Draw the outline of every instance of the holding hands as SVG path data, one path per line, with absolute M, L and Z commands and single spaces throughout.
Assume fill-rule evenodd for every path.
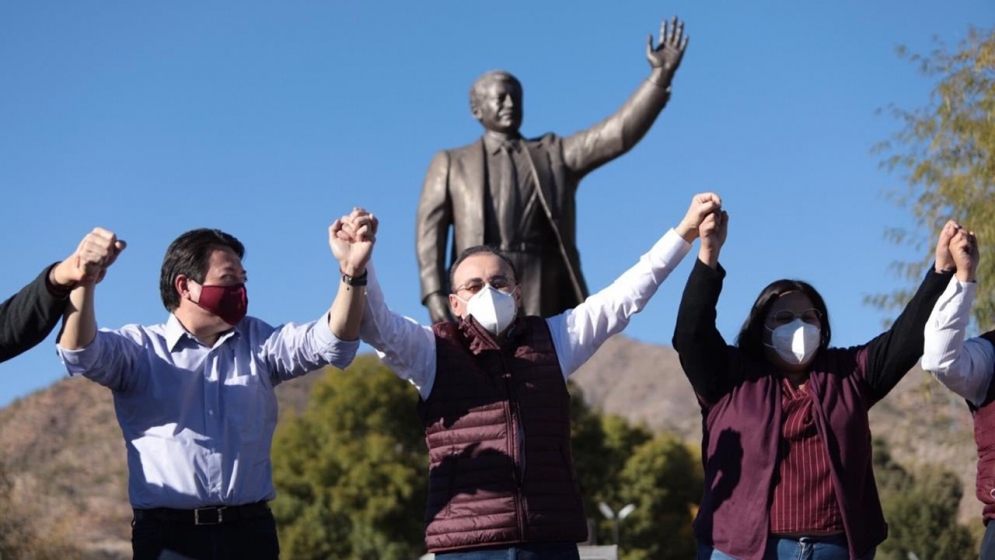
M 109 230 L 97 227 L 84 237 L 74 253 L 53 268 L 50 274 L 49 279 L 52 285 L 68 288 L 73 288 L 79 285 L 93 285 L 100 282 L 104 278 L 107 268 L 111 266 L 126 247 L 126 243 Z
M 962 282 L 974 282 L 979 258 L 979 252 L 976 239 L 973 231 L 969 231 L 954 220 L 949 220 L 941 231 L 937 245 L 935 271 L 940 272 L 956 269 L 956 278 Z
M 329 243 L 333 254 L 339 262 L 342 273 L 355 278 L 365 274 L 367 265 L 371 257 L 378 227 L 378 221 L 376 217 L 364 209 L 356 207 L 351 213 L 336 220 L 329 228 Z
M 701 245 L 699 251 L 699 260 L 712 268 L 716 268 L 720 250 L 727 237 L 728 213 L 722 209 L 720 197 L 712 192 L 695 195 L 687 214 L 676 230 L 687 242 L 692 242 L 696 236 L 701 239 Z
M 689 243 L 699 236 L 699 228 L 707 217 L 714 212 L 721 210 L 721 199 L 717 194 L 711 193 L 699 193 L 693 197 L 687 213 L 675 230 L 680 235 Z

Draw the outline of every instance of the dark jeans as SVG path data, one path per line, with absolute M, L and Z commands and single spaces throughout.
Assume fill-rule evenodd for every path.
M 788 538 L 769 537 L 763 560 L 849 560 L 846 536 L 839 536 Z M 699 542 L 697 560 L 736 560 L 734 558 Z M 874 560 L 875 550 L 872 550 L 859 560 Z
M 144 519 L 132 523 L 133 560 L 275 560 L 279 558 L 279 547 L 274 517 L 270 516 L 213 525 L 197 525 L 168 521 Z
M 982 541 L 980 555 L 980 560 L 995 560 L 995 521 L 989 521 L 986 526 L 986 530 Z
M 440 553 L 435 555 L 436 560 L 580 560 L 577 543 L 528 543 L 512 547 L 490 548 Z

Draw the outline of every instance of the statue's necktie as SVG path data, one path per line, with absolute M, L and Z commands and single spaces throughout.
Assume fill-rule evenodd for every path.
M 503 143 L 501 148 L 498 152 L 500 183 L 495 201 L 495 205 L 500 231 L 500 239 L 505 242 L 513 242 L 517 236 L 515 224 L 516 218 L 518 192 L 517 175 L 514 160 L 515 147 L 511 140 Z

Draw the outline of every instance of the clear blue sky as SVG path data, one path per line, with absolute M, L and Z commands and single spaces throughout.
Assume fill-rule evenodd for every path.
M 0 297 L 11 295 L 47 264 L 67 256 L 86 232 L 98 225 L 115 231 L 130 244 L 98 291 L 98 323 L 105 327 L 164 321 L 156 280 L 168 242 L 191 227 L 219 227 L 241 238 L 248 250 L 250 313 L 275 324 L 317 318 L 332 300 L 338 271 L 327 247 L 327 225 L 359 204 L 382 218 L 375 258 L 391 306 L 422 321 L 413 237 L 416 206 L 426 166 L 435 151 L 472 142 L 482 130 L 468 112 L 467 89 L 486 69 L 507 68 L 525 84 L 525 134 L 570 133 L 592 125 L 618 108 L 650 70 L 644 57 L 645 37 L 674 13 L 684 18 L 692 41 L 675 82 L 672 100 L 648 135 L 633 151 L 583 180 L 578 197 L 579 245 L 591 289 L 605 287 L 681 217 L 693 192 L 720 192 L 731 215 L 730 236 L 722 260 L 729 272 L 719 309 L 720 330 L 732 339 L 758 291 L 772 279 L 795 276 L 813 282 L 828 300 L 837 345 L 859 344 L 876 335 L 887 315 L 862 303 L 864 295 L 894 290 L 904 282 L 888 272 L 888 263 L 920 256 L 883 239 L 885 228 L 910 224 L 909 212 L 893 207 L 881 194 L 901 180 L 879 169 L 870 147 L 896 130 L 899 123 L 875 111 L 891 102 L 908 108 L 925 104 L 931 84 L 895 55 L 896 45 L 927 52 L 933 36 L 955 44 L 971 25 L 990 26 L 995 19 L 992 0 L 843 0 L 832 2 L 654 2 L 639 0 L 620 2 L 325 2 L 3 2 L 0 14 Z M 52 338 L 25 355 L 0 365 L 0 407 L 63 376 Z M 685 261 L 626 333 L 642 341 L 668 345 L 692 256 Z

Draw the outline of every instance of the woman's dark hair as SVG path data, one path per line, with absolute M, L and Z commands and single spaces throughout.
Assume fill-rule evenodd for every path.
M 801 292 L 807 296 L 816 310 L 820 313 L 821 322 L 820 337 L 820 350 L 828 348 L 831 337 L 831 331 L 829 314 L 822 296 L 809 284 L 803 281 L 788 279 L 782 279 L 773 282 L 763 289 L 752 307 L 748 316 L 741 329 L 736 341 L 737 345 L 744 354 L 758 360 L 764 360 L 764 352 L 763 337 L 766 317 L 771 307 L 776 300 L 783 295 L 790 292 Z
M 220 248 L 231 248 L 241 260 L 244 256 L 244 245 L 233 236 L 218 229 L 201 228 L 186 232 L 173 241 L 167 250 L 162 264 L 160 278 L 160 292 L 162 301 L 167 311 L 172 312 L 179 307 L 180 299 L 174 285 L 175 280 L 181 273 L 198 283 L 203 283 L 212 250 Z

